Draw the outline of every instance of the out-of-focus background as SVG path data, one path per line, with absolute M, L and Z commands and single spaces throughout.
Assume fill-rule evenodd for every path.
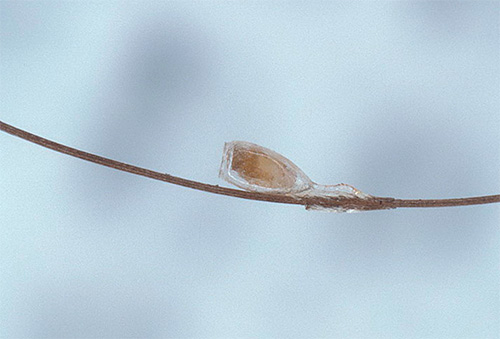
M 443 198 L 498 194 L 500 190 L 500 4 L 496 2 L 254 3 L 214 2 L 0 2 L 0 116 L 3 121 L 64 144 L 132 164 L 204 182 L 224 185 L 217 176 L 224 141 L 247 140 L 275 150 L 290 158 L 314 180 L 324 184 L 345 182 L 374 195 L 404 198 Z M 309 212 L 299 207 L 251 201 L 212 195 L 127 174 L 52 152 L 0 132 L 0 337 L 263 337 L 400 338 L 498 338 L 500 331 L 500 205 L 454 208 L 381 211 L 352 214 Z

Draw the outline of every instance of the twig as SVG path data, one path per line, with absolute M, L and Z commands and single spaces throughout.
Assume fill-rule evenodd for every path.
M 222 187 L 186 179 L 150 170 L 103 157 L 60 144 L 25 131 L 0 121 L 0 130 L 55 151 L 62 153 L 104 166 L 181 186 L 216 194 L 229 196 L 252 200 L 289 204 L 303 205 L 307 207 L 320 207 L 347 210 L 373 210 L 398 208 L 461 206 L 494 203 L 500 202 L 500 195 L 495 195 L 465 198 L 447 199 L 434 199 L 416 200 L 398 199 L 375 196 L 367 199 L 340 197 L 297 197 L 275 194 L 252 192 Z

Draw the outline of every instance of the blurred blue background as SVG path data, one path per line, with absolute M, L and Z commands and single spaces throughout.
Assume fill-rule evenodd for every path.
M 5 2 L 0 2 L 0 117 L 3 121 L 61 143 L 121 161 L 199 181 L 224 185 L 217 176 L 224 141 L 247 140 L 271 148 L 291 159 L 314 180 L 323 184 L 347 183 L 374 195 L 407 198 L 448 198 L 500 193 L 500 2 L 314 2 L 308 3 L 164 2 Z M 251 201 L 207 194 L 116 171 L 53 152 L 0 132 L 0 337 L 272 337 L 389 338 L 499 338 L 500 326 L 500 205 L 453 208 L 380 211 L 352 214 L 309 212 L 300 207 Z

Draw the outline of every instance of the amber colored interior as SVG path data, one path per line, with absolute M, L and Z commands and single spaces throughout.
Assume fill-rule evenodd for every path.
M 284 164 L 264 153 L 256 149 L 240 148 L 235 148 L 233 151 L 232 164 L 232 170 L 236 171 L 238 174 L 250 184 L 268 188 L 278 188 L 289 189 L 295 184 L 296 178 L 295 174 L 288 170 Z

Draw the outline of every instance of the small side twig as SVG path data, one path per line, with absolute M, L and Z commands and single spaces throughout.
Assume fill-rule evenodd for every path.
M 299 205 L 348 210 L 374 210 L 400 208 L 444 207 L 453 206 L 460 206 L 495 203 L 500 202 L 500 195 L 496 195 L 450 199 L 425 199 L 409 200 L 375 196 L 367 199 L 340 197 L 297 197 L 275 194 L 252 192 L 218 186 L 190 180 L 124 163 L 86 152 L 43 138 L 0 121 L 0 130 L 55 151 L 108 167 L 157 180 L 210 193 L 252 200 Z

